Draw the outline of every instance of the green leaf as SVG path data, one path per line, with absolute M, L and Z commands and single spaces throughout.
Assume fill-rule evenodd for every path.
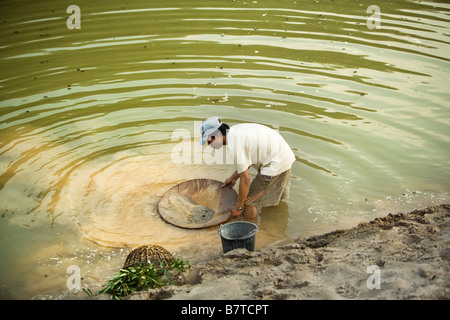
M 90 297 L 94 296 L 93 295 L 92 291 L 88 288 L 84 288 L 82 289 L 83 291 L 84 292 Z
M 112 278 L 103 285 L 102 289 L 97 292 L 100 293 L 106 293 L 111 294 L 111 299 L 121 300 L 121 298 L 130 294 L 136 291 L 144 290 L 150 287 L 151 288 L 161 287 L 165 285 L 175 284 L 178 273 L 184 272 L 189 263 L 180 259 L 175 259 L 169 265 L 164 259 L 157 267 L 148 260 L 148 265 L 145 264 L 119 269 Z M 92 294 L 92 292 L 87 288 L 86 294 Z

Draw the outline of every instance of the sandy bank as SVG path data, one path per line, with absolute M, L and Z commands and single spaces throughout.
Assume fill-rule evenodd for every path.
M 319 299 L 450 299 L 450 206 L 448 204 L 407 213 L 391 214 L 368 223 L 362 223 L 353 228 L 297 240 L 287 245 L 276 247 L 268 247 L 252 252 L 242 249 L 232 251 L 217 259 L 193 265 L 184 277 L 184 285 L 171 286 L 136 294 L 130 299 Z M 379 289 L 374 288 L 379 282 Z

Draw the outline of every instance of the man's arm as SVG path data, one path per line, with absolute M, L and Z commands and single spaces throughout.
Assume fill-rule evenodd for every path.
M 249 192 L 250 184 L 250 180 L 249 169 L 246 170 L 239 174 L 240 181 L 239 186 L 239 196 L 236 204 L 237 208 L 242 207 L 243 207 L 246 199 Z
M 239 186 L 239 190 L 238 199 L 236 205 L 237 206 L 232 207 L 231 212 L 233 217 L 239 216 L 242 212 L 242 211 L 237 209 L 242 207 L 243 209 L 245 201 L 249 192 L 250 184 L 250 179 L 249 170 L 247 169 L 239 175 L 240 181 Z
M 233 187 L 238 179 L 240 178 L 240 175 L 239 175 L 236 170 L 230 177 L 226 179 L 226 180 L 222 185 L 222 187 L 224 187 L 228 185 L 231 185 Z

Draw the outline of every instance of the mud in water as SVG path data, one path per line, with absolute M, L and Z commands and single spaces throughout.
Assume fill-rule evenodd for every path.
M 178 194 L 169 196 L 168 201 L 175 211 L 179 213 L 187 223 L 193 223 L 195 224 L 209 222 L 215 215 L 215 211 L 205 206 L 201 206 L 196 203 L 189 197 Z

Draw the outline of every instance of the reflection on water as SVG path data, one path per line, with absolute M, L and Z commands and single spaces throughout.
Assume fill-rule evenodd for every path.
M 67 7 L 56 0 L 37 4 L 4 0 L 0 4 L 1 43 L 0 50 L 0 195 L 1 262 L 0 293 L 1 298 L 33 298 L 54 299 L 85 296 L 67 289 L 68 266 L 75 265 L 81 268 L 82 284 L 94 288 L 102 284 L 120 267 L 131 248 L 146 243 L 159 244 L 193 262 L 220 256 L 221 246 L 217 228 L 183 230 L 164 223 L 156 212 L 157 202 L 164 192 L 177 183 L 194 178 L 226 179 L 234 169 L 228 165 L 203 163 L 213 151 L 196 147 L 195 122 L 216 115 L 231 125 L 246 122 L 257 122 L 278 130 L 293 149 L 297 159 L 292 169 L 291 197 L 277 207 L 263 209 L 258 221 L 257 247 L 280 243 L 284 240 L 350 226 L 391 212 L 406 211 L 448 201 L 449 184 L 448 89 L 450 5 L 438 2 L 399 1 L 377 4 L 381 12 L 380 29 L 370 29 L 367 24 L 367 6 L 350 1 L 328 2 L 294 1 L 185 1 L 128 3 L 116 1 L 98 4 L 85 1 L 76 2 L 81 9 L 81 29 L 69 30 L 66 25 Z M 171 152 L 181 143 L 192 143 L 192 163 L 174 163 Z M 176 130 L 188 131 L 193 139 L 185 142 L 172 137 Z

